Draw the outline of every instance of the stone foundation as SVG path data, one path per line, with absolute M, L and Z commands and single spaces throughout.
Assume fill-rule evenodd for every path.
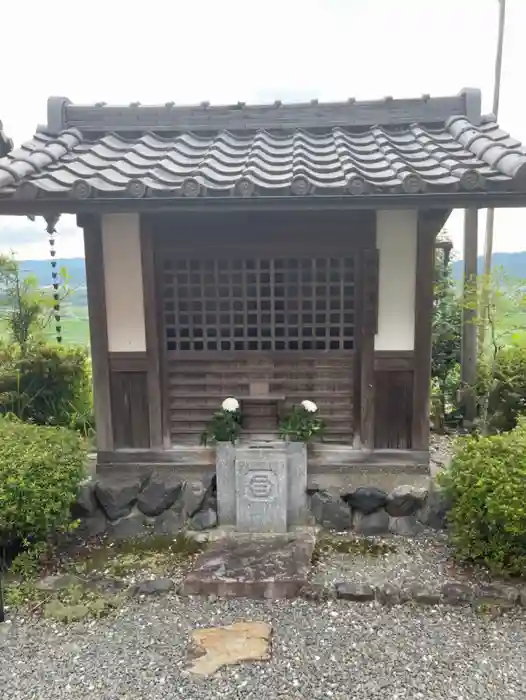
M 182 480 L 173 472 L 152 472 L 149 476 L 127 475 L 121 471 L 111 475 L 93 478 L 82 485 L 77 501 L 73 508 L 73 516 L 81 521 L 79 534 L 85 537 L 105 535 L 115 539 L 133 538 L 154 534 L 174 535 L 186 529 L 203 530 L 217 526 L 217 512 L 215 490 L 215 477 L 205 477 L 193 480 Z
M 310 495 L 310 509 L 316 522 L 324 528 L 339 531 L 353 531 L 359 535 L 368 536 L 381 535 L 390 533 L 405 536 L 416 536 L 426 527 L 434 529 L 444 529 L 446 523 L 447 503 L 433 479 L 429 479 L 427 488 L 404 485 L 397 486 L 389 492 L 383 490 L 377 487 L 361 486 L 354 490 L 341 494 L 337 492 L 325 490 L 316 491 Z
M 122 471 L 95 477 L 82 485 L 77 502 L 73 509 L 73 516 L 81 521 L 79 534 L 84 537 L 103 535 L 116 539 L 131 538 L 155 534 L 174 535 L 184 530 L 208 530 L 218 525 L 216 479 L 214 475 L 185 480 L 178 477 L 176 471 L 153 471 L 149 476 L 127 474 Z M 405 485 L 397 486 L 388 492 L 374 486 L 363 486 L 341 493 L 330 490 L 308 490 L 309 513 L 307 520 L 324 528 L 339 531 L 352 531 L 364 536 L 391 534 L 415 536 L 425 527 L 444 529 L 447 506 L 434 481 L 430 479 L 427 488 Z

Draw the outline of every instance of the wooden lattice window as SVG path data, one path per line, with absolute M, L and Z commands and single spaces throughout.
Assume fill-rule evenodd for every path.
M 163 300 L 167 351 L 207 351 L 352 350 L 354 346 L 355 261 L 352 256 L 336 258 L 253 258 L 216 260 L 176 258 L 163 260 Z

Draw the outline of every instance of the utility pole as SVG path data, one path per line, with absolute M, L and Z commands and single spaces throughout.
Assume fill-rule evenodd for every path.
M 486 326 L 489 314 L 488 315 L 490 300 L 489 277 L 491 273 L 492 265 L 493 242 L 494 236 L 494 218 L 495 210 L 492 208 L 487 210 L 487 215 L 485 236 L 484 259 L 484 282 L 482 288 L 481 308 L 482 316 L 482 322 L 479 328 L 479 349 L 482 350 L 484 346 Z M 494 91 L 493 100 L 493 107 L 492 111 L 496 119 L 498 119 L 500 96 L 502 65 L 506 10 L 506 0 L 498 0 L 499 4 L 499 19 L 497 51 L 495 65 Z

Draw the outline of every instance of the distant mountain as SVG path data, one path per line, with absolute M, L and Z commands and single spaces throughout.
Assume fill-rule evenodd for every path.
M 526 251 L 518 252 L 498 252 L 493 254 L 492 259 L 492 263 L 493 269 L 502 268 L 508 276 L 517 279 L 526 279 Z M 463 275 L 463 260 L 455 260 L 453 263 L 453 275 L 456 280 L 461 280 Z M 480 275 L 483 271 L 483 256 L 478 256 L 478 271 Z
M 65 269 L 69 277 L 68 282 L 70 289 L 67 299 L 68 306 L 81 307 L 87 307 L 87 294 L 86 285 L 85 262 L 84 258 L 72 258 L 68 259 L 56 258 L 57 270 Z M 20 267 L 24 275 L 34 275 L 38 280 L 41 287 L 49 287 L 52 283 L 52 272 L 51 259 L 47 260 L 26 260 L 20 261 Z
M 74 288 L 86 286 L 85 262 L 84 258 L 70 258 L 70 259 L 56 258 L 57 269 L 65 268 L 69 276 L 69 285 Z M 26 260 L 20 261 L 20 267 L 24 274 L 36 276 L 41 286 L 47 286 L 51 284 L 52 280 L 51 272 L 52 274 L 51 259 L 46 260 Z

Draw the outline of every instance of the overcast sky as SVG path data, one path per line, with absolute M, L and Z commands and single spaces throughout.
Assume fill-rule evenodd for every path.
M 0 94 L 0 118 L 16 145 L 30 138 L 38 123 L 46 123 L 46 102 L 49 95 L 63 95 L 78 103 L 127 103 L 138 100 L 144 103 L 196 103 L 207 100 L 213 103 L 319 100 L 359 99 L 454 94 L 466 86 L 482 89 L 484 111 L 491 111 L 499 0 L 251 0 L 201 0 L 192 5 L 184 0 L 153 0 L 137 4 L 116 0 L 93 0 L 79 5 L 63 0 L 2 0 L 1 18 L 9 30 L 1 32 L 0 63 L 3 67 Z M 524 86 L 526 71 L 526 0 L 508 0 L 507 24 L 499 121 L 504 129 L 526 142 L 526 102 Z M 47 244 L 42 219 L 32 224 L 22 217 L 0 217 L 0 253 L 14 249 L 20 257 L 47 257 Z M 526 210 L 502 210 L 496 214 L 495 250 L 526 250 Z M 59 225 L 58 256 L 67 257 L 82 255 L 82 239 L 72 217 L 63 217 Z M 455 211 L 447 225 L 457 247 L 462 241 L 462 213 Z M 481 216 L 481 239 L 485 219 Z

